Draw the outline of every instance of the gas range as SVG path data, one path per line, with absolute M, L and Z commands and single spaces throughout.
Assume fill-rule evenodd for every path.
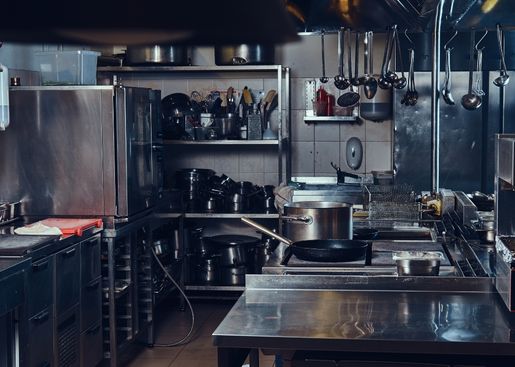
M 304 274 L 309 275 L 326 274 L 345 275 L 368 276 L 380 275 L 387 276 L 397 276 L 397 270 L 396 263 L 392 256 L 394 252 L 401 251 L 431 251 L 440 252 L 443 256 L 440 267 L 440 276 L 454 274 L 454 268 L 446 252 L 442 243 L 434 241 L 412 241 L 378 240 L 376 241 L 369 241 L 366 257 L 359 260 L 347 262 L 317 262 L 301 260 L 294 256 L 285 245 L 280 247 L 265 264 L 262 269 L 262 274 L 282 274 L 287 275 Z

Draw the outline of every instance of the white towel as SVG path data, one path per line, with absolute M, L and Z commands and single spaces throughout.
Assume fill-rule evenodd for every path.
M 279 213 L 283 213 L 284 204 L 285 205 L 291 202 L 293 198 L 293 188 L 288 186 L 284 184 L 280 184 L 282 185 L 278 186 L 274 189 L 275 199 L 274 204 L 276 208 Z
M 63 235 L 60 229 L 56 227 L 50 227 L 43 224 L 37 221 L 36 223 L 22 227 L 17 228 L 14 230 L 15 234 L 22 235 Z

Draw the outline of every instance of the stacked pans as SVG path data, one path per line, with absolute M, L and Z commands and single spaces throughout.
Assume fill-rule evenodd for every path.
M 261 243 L 261 239 L 253 237 L 238 235 L 216 235 L 218 236 L 204 237 L 198 242 L 193 250 L 196 256 L 195 274 L 194 278 L 197 282 L 206 284 L 236 285 L 240 286 L 245 284 L 245 275 L 248 271 L 253 272 L 255 253 L 256 249 Z

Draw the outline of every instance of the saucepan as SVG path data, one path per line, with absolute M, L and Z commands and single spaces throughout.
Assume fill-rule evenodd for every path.
M 272 237 L 290 246 L 293 255 L 301 260 L 323 262 L 334 262 L 353 261 L 363 259 L 366 257 L 367 243 L 363 241 L 343 239 L 309 240 L 299 241 L 294 242 L 253 221 L 245 216 L 240 219 L 259 231 Z

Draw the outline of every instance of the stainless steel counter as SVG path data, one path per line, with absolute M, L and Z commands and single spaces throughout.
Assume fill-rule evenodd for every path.
M 515 362 L 515 339 L 512 335 L 515 329 L 512 318 L 494 290 L 488 278 L 423 278 L 405 281 L 401 278 L 366 277 L 314 276 L 289 275 L 285 276 L 263 275 L 247 275 L 247 289 L 213 334 L 214 344 L 220 348 L 219 364 L 229 366 L 227 355 L 230 350 L 263 348 L 277 350 L 330 351 L 456 355 L 482 355 L 513 356 Z

